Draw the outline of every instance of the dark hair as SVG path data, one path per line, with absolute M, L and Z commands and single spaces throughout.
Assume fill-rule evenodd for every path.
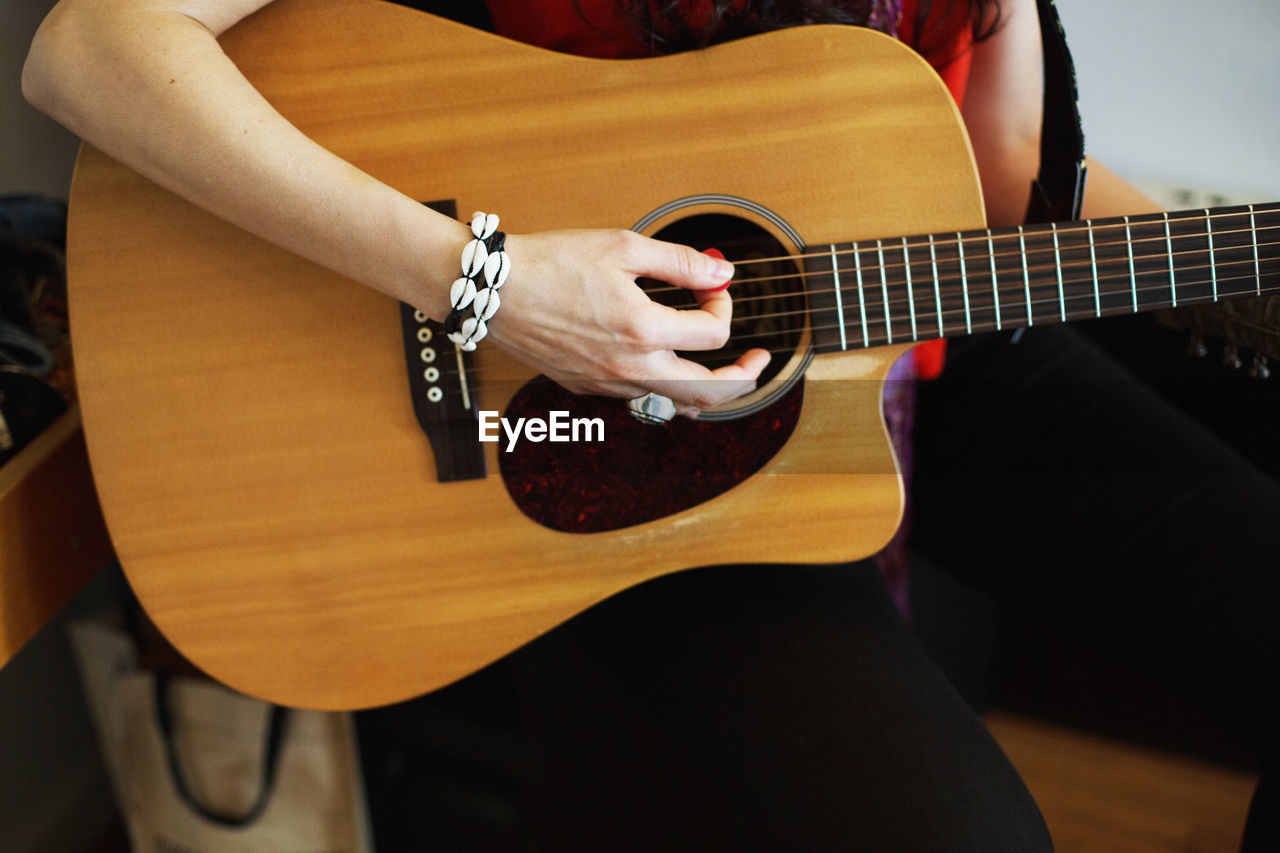
M 875 17 L 883 14 L 883 4 L 870 0 L 749 0 L 745 5 L 731 0 L 712 0 L 707 16 L 695 27 L 689 22 L 685 0 L 617 0 L 621 13 L 636 26 L 653 53 L 675 53 L 766 31 L 804 24 L 827 23 L 875 27 Z M 976 41 L 989 37 L 1000 24 L 999 0 L 944 0 L 936 9 L 933 0 L 918 0 L 914 21 L 915 45 L 925 56 L 945 46 L 959 25 L 969 25 Z

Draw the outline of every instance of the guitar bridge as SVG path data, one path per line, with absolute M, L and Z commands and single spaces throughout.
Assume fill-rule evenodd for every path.
M 463 352 L 444 333 L 443 326 L 405 303 L 401 303 L 402 328 L 411 395 L 416 417 L 431 446 L 435 460 L 438 480 L 442 482 L 470 479 L 483 479 L 487 473 L 482 447 L 478 439 L 477 401 L 470 353 Z
M 477 401 L 472 366 L 472 354 L 461 351 L 445 334 L 443 326 L 406 303 L 401 303 L 402 333 L 412 401 L 416 417 L 432 448 L 439 482 L 484 478 L 487 472 L 482 447 L 478 439 Z M 427 207 L 452 218 L 457 219 L 457 204 L 453 199 L 423 203 Z

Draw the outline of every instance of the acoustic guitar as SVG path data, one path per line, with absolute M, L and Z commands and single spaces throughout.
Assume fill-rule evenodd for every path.
M 490 345 L 462 355 L 414 310 L 232 228 L 86 146 L 73 185 L 69 240 L 72 321 L 87 442 L 100 498 L 124 571 L 155 623 L 192 662 L 234 688 L 284 704 L 332 709 L 374 706 L 415 696 L 465 676 L 600 600 L 654 576 L 712 563 L 846 561 L 875 553 L 899 526 L 903 489 L 881 416 L 882 380 L 914 341 L 1222 299 L 1280 288 L 1280 206 L 1267 205 L 999 231 L 985 230 L 979 183 L 962 123 L 945 86 L 919 56 L 878 32 L 834 26 L 788 30 L 668 58 L 607 62 L 548 53 L 376 0 L 279 0 L 225 34 L 224 48 L 281 113 L 323 145 L 411 197 L 457 211 L 498 210 L 510 230 L 620 226 L 723 251 L 738 262 L 732 350 L 762 344 L 775 352 L 769 377 L 753 395 L 702 420 L 652 428 L 633 421 L 621 401 L 570 397 Z M 512 446 L 494 418 L 546 423 Z M 486 71 L 486 97 L 471 97 L 472 68 Z M 482 424 L 501 440 L 479 441 Z

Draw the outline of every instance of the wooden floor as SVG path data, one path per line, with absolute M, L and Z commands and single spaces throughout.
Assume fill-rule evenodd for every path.
M 1025 780 L 1047 822 L 1059 853 L 1103 851 L 1110 853 L 1211 853 L 1237 851 L 1256 777 L 1179 756 L 1167 754 L 1058 727 L 999 711 L 986 714 L 986 723 Z

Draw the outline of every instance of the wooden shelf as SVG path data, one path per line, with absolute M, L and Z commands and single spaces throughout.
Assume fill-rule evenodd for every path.
M 109 559 L 111 548 L 91 478 L 78 408 L 74 406 L 0 469 L 0 666 L 4 665 L 82 586 Z

